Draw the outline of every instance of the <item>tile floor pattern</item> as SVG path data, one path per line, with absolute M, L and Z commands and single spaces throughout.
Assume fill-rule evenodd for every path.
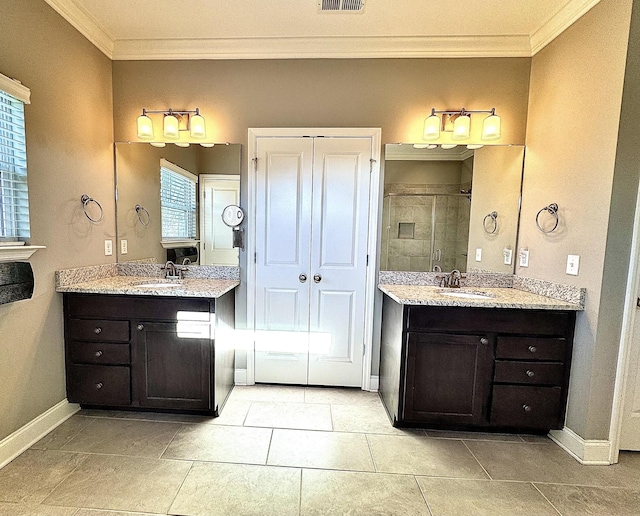
M 190 515 L 259 516 L 491 515 L 640 515 L 640 454 L 623 453 L 617 466 L 582 466 L 545 437 L 392 428 L 377 395 L 357 390 L 269 386 L 235 387 L 220 418 L 152 413 L 82 410 L 0 470 L 0 516 L 59 516 Z

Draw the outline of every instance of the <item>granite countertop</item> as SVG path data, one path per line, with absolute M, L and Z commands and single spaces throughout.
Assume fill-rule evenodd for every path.
M 513 288 L 466 287 L 458 288 L 443 288 L 435 286 L 395 285 L 380 284 L 378 288 L 397 302 L 406 305 L 448 306 L 457 307 L 498 308 L 533 309 L 556 310 L 572 310 L 577 311 L 584 309 L 581 305 L 552 298 Z M 455 293 L 465 293 L 479 295 L 483 297 L 456 297 Z M 455 295 L 445 295 L 450 292 Z
M 182 280 L 167 280 L 163 278 L 140 276 L 112 276 L 56 287 L 57 292 L 133 295 L 181 297 L 217 298 L 239 286 L 240 281 L 233 279 L 212 279 L 186 278 Z M 141 284 L 150 284 L 158 286 L 142 287 Z M 160 285 L 171 285 L 166 287 Z

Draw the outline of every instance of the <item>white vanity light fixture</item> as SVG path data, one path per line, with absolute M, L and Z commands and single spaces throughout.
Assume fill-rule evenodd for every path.
M 190 146 L 190 143 L 188 142 L 174 142 L 175 145 L 179 147 L 186 148 Z
M 201 146 L 205 148 L 210 148 L 215 146 L 215 143 L 200 143 L 200 147 Z
M 458 144 L 443 144 L 442 143 L 441 148 L 445 150 L 452 149 L 458 146 L 456 145 Z
M 151 145 L 155 147 L 161 148 L 166 147 L 166 143 L 164 142 L 150 142 L 150 146 Z
M 481 141 L 492 141 L 500 138 L 501 134 L 501 119 L 495 112 L 495 108 L 488 110 L 467 110 L 463 108 L 459 110 L 437 110 L 433 107 L 430 115 L 425 119 L 423 135 L 423 140 L 428 141 L 434 141 L 439 139 L 442 132 L 451 132 L 451 139 L 454 141 L 462 141 L 470 138 L 471 130 L 471 119 L 473 114 L 488 113 L 489 115 L 484 119 L 481 136 Z
M 474 150 L 482 148 L 485 145 L 481 144 L 469 144 L 465 147 L 470 150 Z
M 165 139 L 172 140 L 176 140 L 180 139 L 180 132 L 189 131 L 190 138 L 194 140 L 206 140 L 206 126 L 204 117 L 200 114 L 199 107 L 192 110 L 174 110 L 171 108 L 163 110 L 152 110 L 142 109 L 142 115 L 137 118 L 137 135 L 140 140 L 154 140 L 154 134 L 153 122 L 149 115 L 152 114 L 159 114 L 163 115 L 163 135 Z

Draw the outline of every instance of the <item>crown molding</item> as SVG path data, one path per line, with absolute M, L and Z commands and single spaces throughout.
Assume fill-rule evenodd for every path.
M 330 37 L 239 38 L 148 40 L 119 40 L 115 42 L 113 60 L 213 59 L 285 59 L 308 58 L 436 58 L 495 57 L 530 57 L 529 37 L 517 36 L 437 36 L 415 37 L 372 37 L 368 36 Z
M 462 58 L 485 57 L 532 57 L 601 0 L 571 0 L 531 35 L 428 36 L 389 37 L 385 36 L 340 37 L 333 36 L 266 38 L 157 39 L 153 40 L 124 39 L 115 41 L 103 26 L 74 0 L 44 0 L 56 11 L 80 32 L 111 60 L 218 59 L 286 59 L 309 58 Z
M 531 36 L 530 40 L 532 57 L 539 52 L 563 32 L 592 8 L 600 2 L 600 0 L 574 0 L 568 3 L 549 19 L 536 31 Z
M 45 2 L 57 12 L 110 59 L 113 59 L 114 40 L 102 25 L 98 23 L 96 19 L 75 3 L 74 0 L 45 0 Z

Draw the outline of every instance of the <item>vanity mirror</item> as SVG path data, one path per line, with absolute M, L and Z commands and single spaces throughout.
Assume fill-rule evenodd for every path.
M 380 269 L 390 271 L 416 271 L 451 270 L 513 273 L 515 269 L 516 249 L 524 155 L 524 146 L 512 145 L 485 146 L 475 149 L 459 146 L 452 149 L 424 148 L 410 144 L 386 144 L 382 234 Z
M 233 247 L 233 230 L 222 221 L 222 212 L 225 206 L 239 203 L 239 184 L 241 160 L 241 144 L 220 144 L 207 148 L 195 144 L 185 148 L 169 144 L 161 148 L 144 143 L 116 142 L 115 147 L 116 179 L 117 253 L 119 262 L 146 260 L 164 263 L 169 253 L 181 262 L 184 256 L 203 265 L 238 265 L 238 249 Z

